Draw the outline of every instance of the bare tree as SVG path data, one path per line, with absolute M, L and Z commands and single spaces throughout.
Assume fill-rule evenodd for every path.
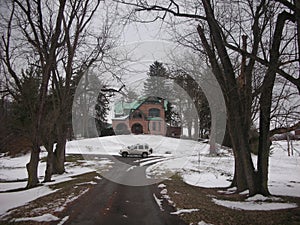
M 37 185 L 39 181 L 37 175 L 37 168 L 39 160 L 39 155 L 41 142 L 42 118 L 44 111 L 47 92 L 51 73 L 55 64 L 56 53 L 60 46 L 61 36 L 61 29 L 66 1 L 62 0 L 57 6 L 57 13 L 52 12 L 52 19 L 54 19 L 53 28 L 49 36 L 45 37 L 46 30 L 43 23 L 42 4 L 40 0 L 34 3 L 27 1 L 28 2 L 15 1 L 7 5 L 10 10 L 10 16 L 8 20 L 6 34 L 2 36 L 1 48 L 4 53 L 4 57 L 2 59 L 6 67 L 7 71 L 14 80 L 15 85 L 21 90 L 20 79 L 18 75 L 19 71 L 16 71 L 14 54 L 17 52 L 22 53 L 18 48 L 23 47 L 26 45 L 28 49 L 33 50 L 37 54 L 32 60 L 28 59 L 28 63 L 33 64 L 38 63 L 42 76 L 41 77 L 41 84 L 39 89 L 36 118 L 34 122 L 31 139 L 33 144 L 30 161 L 27 165 L 28 177 L 27 187 L 29 188 Z M 22 35 L 20 41 L 16 40 L 16 36 L 14 36 L 14 31 L 17 26 L 17 31 L 16 35 Z M 25 63 L 26 59 L 22 61 Z M 27 54 L 28 57 L 31 54 Z
M 74 1 L 62 0 L 58 2 L 50 1 L 27 1 L 15 0 L 6 2 L 5 6 L 10 14 L 2 20 L 1 29 L 2 34 L 1 45 L 1 57 L 8 83 L 13 85 L 18 90 L 22 90 L 20 74 L 22 69 L 33 67 L 40 75 L 41 79 L 39 88 L 36 114 L 33 121 L 34 125 L 30 137 L 33 144 L 30 161 L 27 165 L 28 177 L 27 188 L 33 187 L 38 184 L 37 169 L 39 158 L 40 146 L 45 143 L 48 153 L 47 167 L 45 181 L 51 180 L 52 173 L 64 173 L 64 165 L 65 148 L 67 132 L 70 127 L 70 115 L 75 85 L 73 79 L 75 74 L 83 74 L 84 70 L 97 61 L 101 61 L 109 49 L 113 47 L 112 31 L 113 17 L 106 14 L 109 7 L 101 3 L 103 15 L 99 14 L 100 1 L 86 1 L 78 0 Z M 96 14 L 98 19 L 97 32 L 92 31 L 90 27 L 92 20 Z M 53 153 L 54 140 L 57 144 Z M 50 86 L 52 95 L 48 95 Z
M 295 32 L 286 32 L 297 25 L 299 8 L 297 4 L 286 1 L 279 1 L 280 3 L 269 1 L 254 2 L 245 0 L 234 3 L 227 1 L 214 1 L 204 0 L 196 2 L 193 5 L 186 1 L 170 1 L 163 3 L 151 3 L 147 1 L 140 2 L 132 1 L 121 1 L 134 8 L 136 17 L 142 16 L 147 11 L 153 16 L 152 20 L 162 19 L 168 22 L 170 15 L 186 21 L 196 27 L 201 41 L 189 41 L 195 50 L 202 51 L 206 55 L 214 75 L 221 87 L 226 103 L 229 129 L 235 157 L 235 173 L 232 185 L 237 186 L 238 192 L 249 188 L 250 196 L 259 193 L 266 195 L 270 194 L 267 187 L 268 175 L 268 168 L 271 107 L 276 74 L 283 76 L 298 87 L 299 79 L 294 77 L 299 65 L 299 43 L 294 45 L 296 37 Z M 258 91 L 259 97 L 259 146 L 257 168 L 256 172 L 250 153 L 249 134 L 251 123 L 251 111 L 253 100 L 253 76 L 258 64 L 262 66 L 264 71 Z M 236 64 L 237 60 L 241 63 Z

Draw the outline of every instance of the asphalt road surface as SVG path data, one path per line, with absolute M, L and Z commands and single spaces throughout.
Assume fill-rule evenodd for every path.
M 186 224 L 176 215 L 169 214 L 176 210 L 164 201 L 161 209 L 155 200 L 155 197 L 159 198 L 160 196 L 159 191 L 156 184 L 141 186 L 135 186 L 140 182 L 138 181 L 147 182 L 147 179 L 145 175 L 145 167 L 135 167 L 137 158 L 125 158 L 117 157 L 120 164 L 115 163 L 113 167 L 105 177 L 118 177 L 118 181 L 123 181 L 120 183 L 129 183 L 135 185 L 131 186 L 113 182 L 109 179 L 104 178 L 84 195 L 69 205 L 66 210 L 66 215 L 70 218 L 63 224 L 98 225 L 177 225 Z

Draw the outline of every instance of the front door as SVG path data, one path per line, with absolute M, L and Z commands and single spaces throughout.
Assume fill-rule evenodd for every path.
M 143 132 L 143 128 L 141 124 L 137 123 L 136 123 L 132 125 L 132 129 L 131 130 L 133 134 L 142 134 Z

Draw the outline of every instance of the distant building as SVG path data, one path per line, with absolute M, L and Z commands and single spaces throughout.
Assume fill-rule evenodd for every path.
M 116 134 L 127 134 L 131 133 L 136 134 L 149 134 L 169 136 L 180 137 L 181 133 L 178 133 L 178 129 L 181 131 L 180 128 L 172 128 L 171 132 L 166 123 L 165 115 L 167 110 L 168 101 L 158 97 L 145 97 L 134 101 L 135 102 L 127 102 L 121 101 L 115 104 L 114 111 L 114 118 L 112 118 L 112 125 L 114 130 Z

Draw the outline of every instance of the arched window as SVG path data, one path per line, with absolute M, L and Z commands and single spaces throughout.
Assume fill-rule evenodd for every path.
M 119 135 L 120 134 L 128 134 L 129 132 L 127 125 L 124 123 L 120 123 L 116 126 L 115 131 L 115 133 Z
M 151 108 L 150 110 L 149 108 L 148 116 L 151 117 L 160 117 L 160 109 L 155 108 Z

